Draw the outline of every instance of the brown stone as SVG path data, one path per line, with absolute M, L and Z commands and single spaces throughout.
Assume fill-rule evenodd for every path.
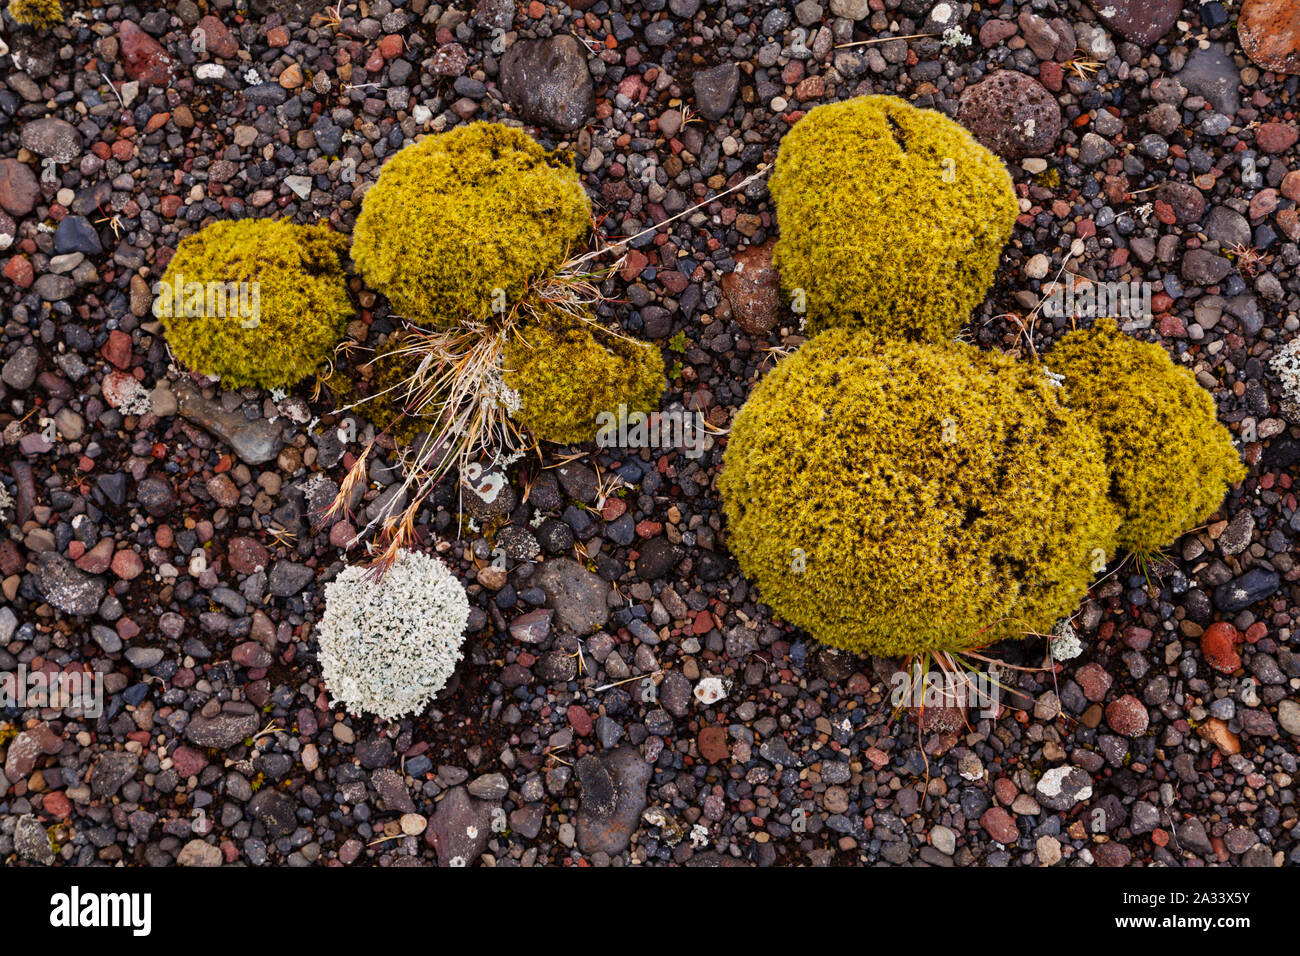
M 730 759 L 730 750 L 727 740 L 726 728 L 721 726 L 707 726 L 701 730 L 697 739 L 698 748 L 701 756 L 710 763 L 718 763 Z
M 1139 736 L 1145 732 L 1149 724 L 1149 715 L 1143 703 L 1132 695 L 1125 695 L 1106 707 L 1105 714 L 1107 723 L 1114 732 L 1132 738 Z
M 3 275 L 20 288 L 27 288 L 31 286 L 34 280 L 34 271 L 29 260 L 24 256 L 19 255 L 9 259 L 5 266 Z
M 1044 155 L 1052 150 L 1061 131 L 1061 111 L 1056 99 L 1039 82 L 1024 74 L 1013 70 L 1001 70 L 963 91 L 956 120 L 971 131 L 980 142 L 1003 158 L 1012 159 Z
M 144 571 L 142 559 L 134 550 L 123 549 L 116 552 L 113 557 L 111 566 L 114 574 L 120 579 L 128 581 L 137 577 Z
M 752 246 L 737 254 L 735 269 L 721 279 L 722 290 L 732 307 L 733 315 L 742 330 L 751 335 L 764 334 L 776 324 L 780 305 L 780 296 L 778 276 L 772 262 L 773 241 L 760 246 Z
M 1300 138 L 1300 134 L 1295 125 L 1289 123 L 1269 122 L 1260 125 L 1256 131 L 1256 143 L 1261 151 L 1271 154 L 1281 153 L 1293 146 Z
M 217 504 L 224 508 L 231 508 L 238 504 L 239 498 L 239 490 L 229 476 L 223 473 L 214 476 L 207 480 L 206 485 L 207 490 Z
M 1092 702 L 1099 702 L 1104 699 L 1113 681 L 1111 677 L 1104 668 L 1095 663 L 1088 663 L 1079 668 L 1075 674 L 1075 680 L 1080 686 L 1086 698 Z
M 21 217 L 31 212 L 39 199 L 39 185 L 36 175 L 29 166 L 14 159 L 0 159 L 0 207 L 12 216 Z
M 1238 736 L 1231 731 L 1223 720 L 1212 717 L 1198 727 L 1197 732 L 1204 739 L 1213 744 L 1226 754 L 1231 755 L 1240 753 L 1241 748 Z
M 1221 673 L 1232 674 L 1242 667 L 1242 661 L 1236 649 L 1242 636 L 1230 622 L 1216 622 L 1207 628 L 1201 639 L 1202 653 L 1207 663 Z
M 129 334 L 120 330 L 112 330 L 101 350 L 102 356 L 118 369 L 125 370 L 131 368 L 132 346 L 132 341 Z
M 1149 46 L 1155 43 L 1172 28 L 1182 10 L 1181 0 L 1088 0 L 1088 4 L 1092 7 L 1106 27 L 1138 45 Z
M 980 819 L 980 823 L 993 839 L 1005 845 L 1015 844 L 1019 836 L 1019 831 L 1012 816 L 1004 808 L 994 806 L 985 811 Z
M 231 59 L 237 55 L 239 47 L 230 30 L 215 16 L 210 14 L 203 17 L 196 28 L 202 30 L 205 44 L 208 52 L 217 57 L 224 59 Z
M 1238 32 L 1243 50 L 1251 60 L 1263 69 L 1286 74 L 1300 73 L 1300 3 L 1295 0 L 1244 0 L 1238 20 Z
M 129 77 L 151 86 L 166 88 L 172 84 L 174 73 L 173 61 L 160 44 L 129 20 L 123 20 L 119 28 L 119 36 L 125 71 Z
M 231 539 L 227 548 L 227 560 L 231 568 L 239 573 L 249 574 L 266 567 L 269 560 L 269 553 L 265 547 L 251 537 L 242 536 Z

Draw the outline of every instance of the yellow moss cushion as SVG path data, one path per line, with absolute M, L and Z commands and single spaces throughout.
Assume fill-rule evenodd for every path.
M 1010 177 L 999 159 L 957 124 L 937 112 L 918 109 L 895 97 L 868 96 L 815 107 L 792 128 L 781 144 L 769 188 L 776 205 L 780 236 L 773 252 L 783 291 L 796 307 L 806 298 L 807 329 L 813 333 L 832 326 L 863 327 L 878 334 L 936 342 L 950 340 L 989 290 L 1002 249 L 1011 233 L 1019 209 Z
M 590 223 L 590 204 L 567 152 L 548 152 L 522 131 L 497 124 L 474 123 L 410 144 L 387 161 L 374 185 L 366 192 L 354 232 L 352 254 L 357 270 L 371 287 L 387 296 L 398 314 L 420 324 L 455 325 L 467 317 L 486 318 L 493 312 L 495 289 L 502 289 L 507 305 L 518 301 L 531 281 L 554 271 L 586 236 Z
M 663 357 L 657 346 L 632 341 L 577 319 L 557 316 L 517 332 L 505 354 L 505 383 L 520 394 L 521 406 L 514 417 L 527 426 L 537 438 L 558 443 L 575 443 L 595 439 L 598 429 L 597 416 L 606 411 L 617 416 L 620 404 L 625 405 L 627 414 L 654 411 L 666 386 Z
M 180 360 L 202 374 L 219 376 L 226 387 L 290 387 L 318 370 L 329 359 L 355 313 L 347 292 L 345 269 L 347 239 L 322 225 L 302 226 L 277 220 L 219 221 L 182 240 L 155 290 L 154 313 L 163 323 L 169 345 Z
M 7 11 L 17 23 L 28 27 L 48 29 L 60 25 L 65 20 L 59 0 L 10 0 Z
M 859 330 L 834 329 L 818 335 L 769 373 L 743 406 L 733 426 L 720 479 L 729 546 L 764 601 L 786 620 L 839 649 L 889 656 L 979 646 L 1028 631 L 1047 632 L 1058 619 L 1074 613 L 1093 576 L 1111 555 L 1118 515 L 1106 495 L 1107 472 L 1099 434 L 1078 419 L 1040 368 L 959 344 L 930 344 L 878 338 Z
M 1143 343 L 1118 330 L 1114 319 L 1102 319 L 1090 330 L 1078 330 L 1065 336 L 1043 359 L 1049 368 L 1065 377 L 1067 399 L 1101 431 L 1111 474 L 1111 493 L 1123 516 L 1118 541 L 1124 549 L 1144 555 L 1168 545 L 1212 515 L 1221 504 L 1230 485 L 1240 482 L 1248 473 L 1226 428 L 1218 422 L 1213 397 L 1198 384 L 1192 372 L 1176 365 L 1160 345 Z

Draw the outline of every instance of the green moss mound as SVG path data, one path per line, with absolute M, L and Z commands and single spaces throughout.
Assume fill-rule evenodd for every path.
M 11 17 L 19 24 L 37 29 L 49 29 L 64 23 L 64 15 L 59 0 L 10 0 L 8 11 Z
M 170 347 L 180 360 L 202 374 L 219 376 L 227 387 L 290 387 L 318 370 L 331 355 L 354 313 L 347 291 L 345 271 L 347 240 L 323 225 L 305 226 L 270 220 L 219 221 L 182 240 L 155 292 L 154 314 L 163 322 Z
M 1177 366 L 1159 345 L 1142 343 L 1119 331 L 1113 319 L 1099 320 L 1091 330 L 1079 330 L 1066 335 L 1043 360 L 1050 369 L 1064 376 L 1067 399 L 1101 431 L 1111 475 L 1110 490 L 1123 518 L 1117 542 L 1128 551 L 1144 555 L 1166 546 L 1213 514 L 1220 507 L 1229 486 L 1242 480 L 1247 472 L 1226 428 L 1218 423 L 1213 397 L 1197 383 L 1191 371 Z
M 521 405 L 514 416 L 541 439 L 558 443 L 575 443 L 595 439 L 598 429 L 597 415 L 606 412 L 618 415 L 620 405 L 625 405 L 627 414 L 655 410 L 666 386 L 663 357 L 657 346 L 634 342 L 577 319 L 558 316 L 518 332 L 505 351 L 506 385 L 519 393 Z
M 1031 630 L 1043 633 L 1075 610 L 1098 565 L 1111 554 L 1118 516 L 1105 493 L 1107 474 L 1099 436 L 1062 403 L 1059 391 L 1038 368 L 964 345 L 915 343 L 877 338 L 858 329 L 825 331 L 775 367 L 751 394 L 734 423 L 719 484 L 733 552 L 766 601 L 785 619 L 839 649 L 890 656 L 980 646 Z
M 807 329 L 812 333 L 831 327 L 863 327 L 880 335 L 937 342 L 950 340 L 990 288 L 1002 249 L 1010 235 L 1019 209 L 1010 177 L 999 159 L 958 125 L 935 111 L 917 109 L 894 97 L 868 96 L 813 108 L 783 139 L 769 187 L 777 208 L 780 236 L 773 253 L 784 294 L 797 302 L 800 288 L 806 298 Z
M 376 183 L 367 190 L 354 232 L 352 255 L 358 271 L 371 287 L 387 296 L 398 313 L 414 321 L 449 326 L 468 318 L 488 318 L 494 307 L 494 289 L 502 289 L 509 304 L 523 297 L 530 281 L 558 269 L 573 246 L 584 240 L 590 223 L 590 204 L 568 153 L 548 152 L 523 132 L 497 124 L 474 123 L 402 148 L 385 164 Z

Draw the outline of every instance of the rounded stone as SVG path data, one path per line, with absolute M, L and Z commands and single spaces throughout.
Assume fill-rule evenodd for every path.
M 960 100 L 957 118 L 984 145 L 1005 159 L 1017 159 L 1029 156 L 1041 156 L 1051 151 L 1061 131 L 1061 113 L 1057 101 L 1039 82 L 1024 74 L 1010 70 L 1003 70 L 966 89 Z

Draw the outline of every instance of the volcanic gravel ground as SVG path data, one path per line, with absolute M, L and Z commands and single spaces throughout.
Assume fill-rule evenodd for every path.
M 1300 863 L 1295 782 L 1300 715 L 1294 467 L 1300 455 L 1300 410 L 1269 362 L 1297 332 L 1300 174 L 1295 120 L 1297 80 L 1250 62 L 1224 4 L 1038 1 L 989 7 L 907 0 L 516 3 L 198 3 L 74 4 L 67 25 L 39 35 L 8 23 L 0 66 L 0 405 L 6 533 L 0 541 L 0 670 L 89 670 L 104 676 L 105 713 L 8 708 L 0 725 L 0 860 L 39 864 L 704 865 L 837 864 L 1274 866 Z M 180 239 L 213 220 L 271 216 L 348 231 L 384 160 L 414 138 L 472 120 L 522 121 L 546 144 L 572 147 L 606 237 L 633 236 L 771 165 L 784 132 L 811 106 L 867 92 L 890 93 L 955 117 L 964 92 L 996 70 L 1024 75 L 984 90 L 969 122 L 1006 154 L 1023 210 L 994 287 L 967 329 L 981 346 L 1025 351 L 1019 326 L 1074 245 L 1070 270 L 1093 279 L 1153 282 L 1153 318 L 1129 320 L 1131 333 L 1160 343 L 1211 391 L 1251 470 L 1207 527 L 1181 539 L 1147 577 L 1128 564 L 1099 581 L 1076 620 L 1085 653 L 1051 671 L 1012 674 L 1020 694 L 996 719 L 942 710 L 891 715 L 888 680 L 898 663 L 834 653 L 772 616 L 727 553 L 716 488 L 726 435 L 711 437 L 706 452 L 593 450 L 559 469 L 565 448 L 512 469 L 513 507 L 475 533 L 448 488 L 420 517 L 421 532 L 467 583 L 474 610 L 458 676 L 424 715 L 388 724 L 331 708 L 312 640 L 326 584 L 344 565 L 351 524 L 313 524 L 374 429 L 342 442 L 328 395 L 221 391 L 174 364 L 151 311 L 151 289 Z M 664 408 L 699 410 L 724 430 L 760 376 L 802 338 L 772 290 L 773 209 L 762 178 L 632 243 L 602 315 L 663 348 L 672 370 Z M 352 339 L 372 345 L 397 327 L 383 300 L 356 283 Z M 375 459 L 356 511 L 362 516 L 395 480 L 390 454 Z M 1046 643 L 1039 639 L 989 649 L 1008 663 L 1042 665 Z M 505 527 L 519 555 L 493 573 L 488 532 Z M 1041 353 L 1068 325 L 1039 315 L 1032 338 Z M 707 706 L 692 693 L 703 678 L 720 677 L 727 696 Z M 541 575 L 569 582 L 548 595 Z M 577 635 L 572 620 L 605 622 Z

